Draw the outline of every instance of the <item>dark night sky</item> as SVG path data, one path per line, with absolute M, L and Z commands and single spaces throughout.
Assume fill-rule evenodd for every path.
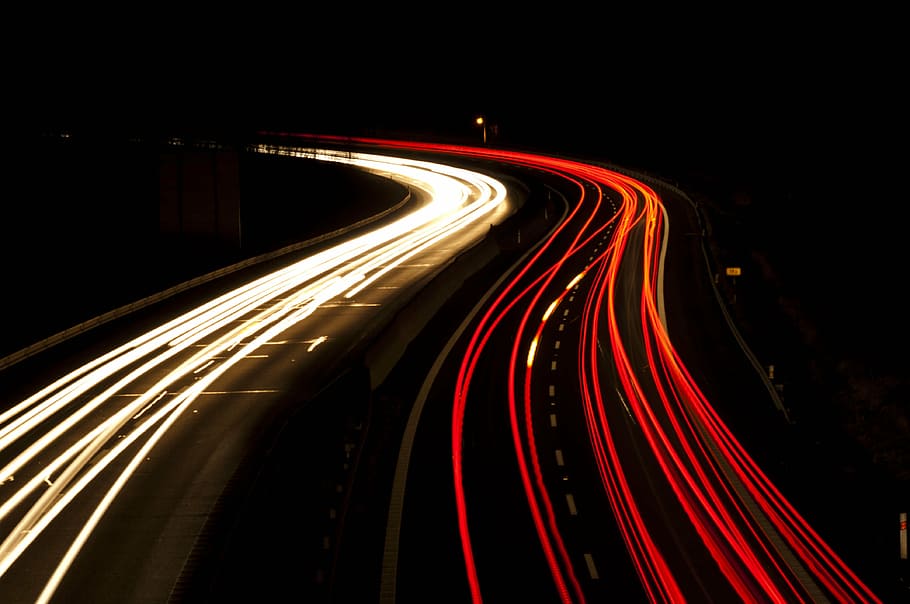
M 830 158 L 866 159 L 871 143 L 895 131 L 902 107 L 900 41 L 887 15 L 779 13 L 766 5 L 761 12 L 671 14 L 666 8 L 656 14 L 630 15 L 609 7 L 597 15 L 550 7 L 513 14 L 467 5 L 430 14 L 412 13 L 403 23 L 392 6 L 384 5 L 361 17 L 327 9 L 294 15 L 252 13 L 227 17 L 228 24 L 193 14 L 121 15 L 119 23 L 75 28 L 65 15 L 54 25 L 38 24 L 27 48 L 8 56 L 7 86 L 14 109 L 27 114 L 16 123 L 67 121 L 94 127 L 181 127 L 226 130 L 272 127 L 339 130 L 382 127 L 428 133 L 463 133 L 473 115 L 483 112 L 499 123 L 503 137 L 524 144 L 577 149 L 610 158 L 657 162 L 667 166 L 750 167 L 754 164 L 823 164 Z M 136 27 L 146 17 L 157 27 Z

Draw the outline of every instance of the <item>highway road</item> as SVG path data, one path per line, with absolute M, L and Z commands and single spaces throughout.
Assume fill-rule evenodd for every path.
M 106 333 L 110 338 L 100 342 L 91 331 L 82 346 L 67 342 L 75 356 L 60 363 L 61 374 L 20 399 L 5 393 L 0 424 L 0 476 L 0 590 L 4 602 L 60 601 L 161 602 L 180 592 L 181 576 L 194 574 L 193 560 L 230 485 L 240 479 L 254 453 L 269 445 L 269 433 L 344 372 L 347 361 L 392 319 L 427 280 L 514 209 L 501 182 L 484 175 L 426 162 L 316 149 L 260 148 L 261 153 L 290 154 L 304 161 L 340 162 L 399 181 L 409 194 L 385 214 L 276 263 L 229 275 L 236 286 L 153 324 L 151 315 Z M 22 392 L 23 383 L 4 382 L 8 392 Z M 297 476 L 304 497 L 308 477 Z M 89 351 L 108 346 L 98 357 Z M 165 309 L 152 316 L 166 317 Z
M 696 213 L 684 196 L 669 191 L 664 198 L 645 182 L 613 170 L 564 159 L 491 151 L 476 154 L 534 171 L 543 185 L 525 204 L 538 208 L 537 220 L 512 226 L 517 241 L 521 232 L 539 233 L 541 216 L 551 226 L 486 289 L 467 297 L 478 300 L 435 360 L 416 395 L 396 467 L 380 582 L 382 601 L 417 602 L 450 598 L 454 601 L 699 601 L 879 601 L 879 597 L 850 568 L 779 491 L 731 430 L 718 409 L 753 420 L 752 428 L 786 424 L 786 411 L 708 293 L 713 291 L 704 256 L 691 246 L 703 234 Z M 689 308 L 712 303 L 691 315 L 667 307 Z M 701 380 L 712 369 L 723 386 Z M 677 350 L 674 335 L 691 338 Z M 699 373 L 687 369 L 689 354 Z
M 568 159 L 495 149 L 382 140 L 289 137 L 260 151 L 322 161 L 343 161 L 405 182 L 412 196 L 391 214 L 286 259 L 231 276 L 234 287 L 209 300 L 198 298 L 166 323 L 151 309 L 122 342 L 94 339 L 69 360 L 61 382 L 4 403 L 0 420 L 0 591 L 9 602 L 56 601 L 122 602 L 284 600 L 415 602 L 755 601 L 874 602 L 881 600 L 800 514 L 766 474 L 731 425 L 782 431 L 786 414 L 721 312 L 701 245 L 702 228 L 697 211 L 681 191 L 614 168 Z M 4 390 L 22 393 L 22 385 L 5 382 Z M 111 349 L 101 361 L 88 352 Z

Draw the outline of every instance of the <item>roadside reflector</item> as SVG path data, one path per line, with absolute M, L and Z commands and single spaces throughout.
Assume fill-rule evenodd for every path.
M 907 537 L 907 513 L 900 513 L 900 558 L 904 560 L 908 558 Z

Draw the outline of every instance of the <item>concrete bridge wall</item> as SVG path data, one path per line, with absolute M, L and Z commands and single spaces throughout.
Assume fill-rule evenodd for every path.
M 160 230 L 163 236 L 193 247 L 210 244 L 222 249 L 239 248 L 241 243 L 240 194 L 239 156 L 235 150 L 176 149 L 170 152 L 162 152 L 160 156 Z

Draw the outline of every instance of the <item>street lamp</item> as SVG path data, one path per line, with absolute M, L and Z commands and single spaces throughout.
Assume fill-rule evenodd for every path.
M 486 144 L 487 140 L 487 130 L 486 121 L 483 116 L 478 116 L 475 121 L 478 126 L 482 127 L 483 143 Z

